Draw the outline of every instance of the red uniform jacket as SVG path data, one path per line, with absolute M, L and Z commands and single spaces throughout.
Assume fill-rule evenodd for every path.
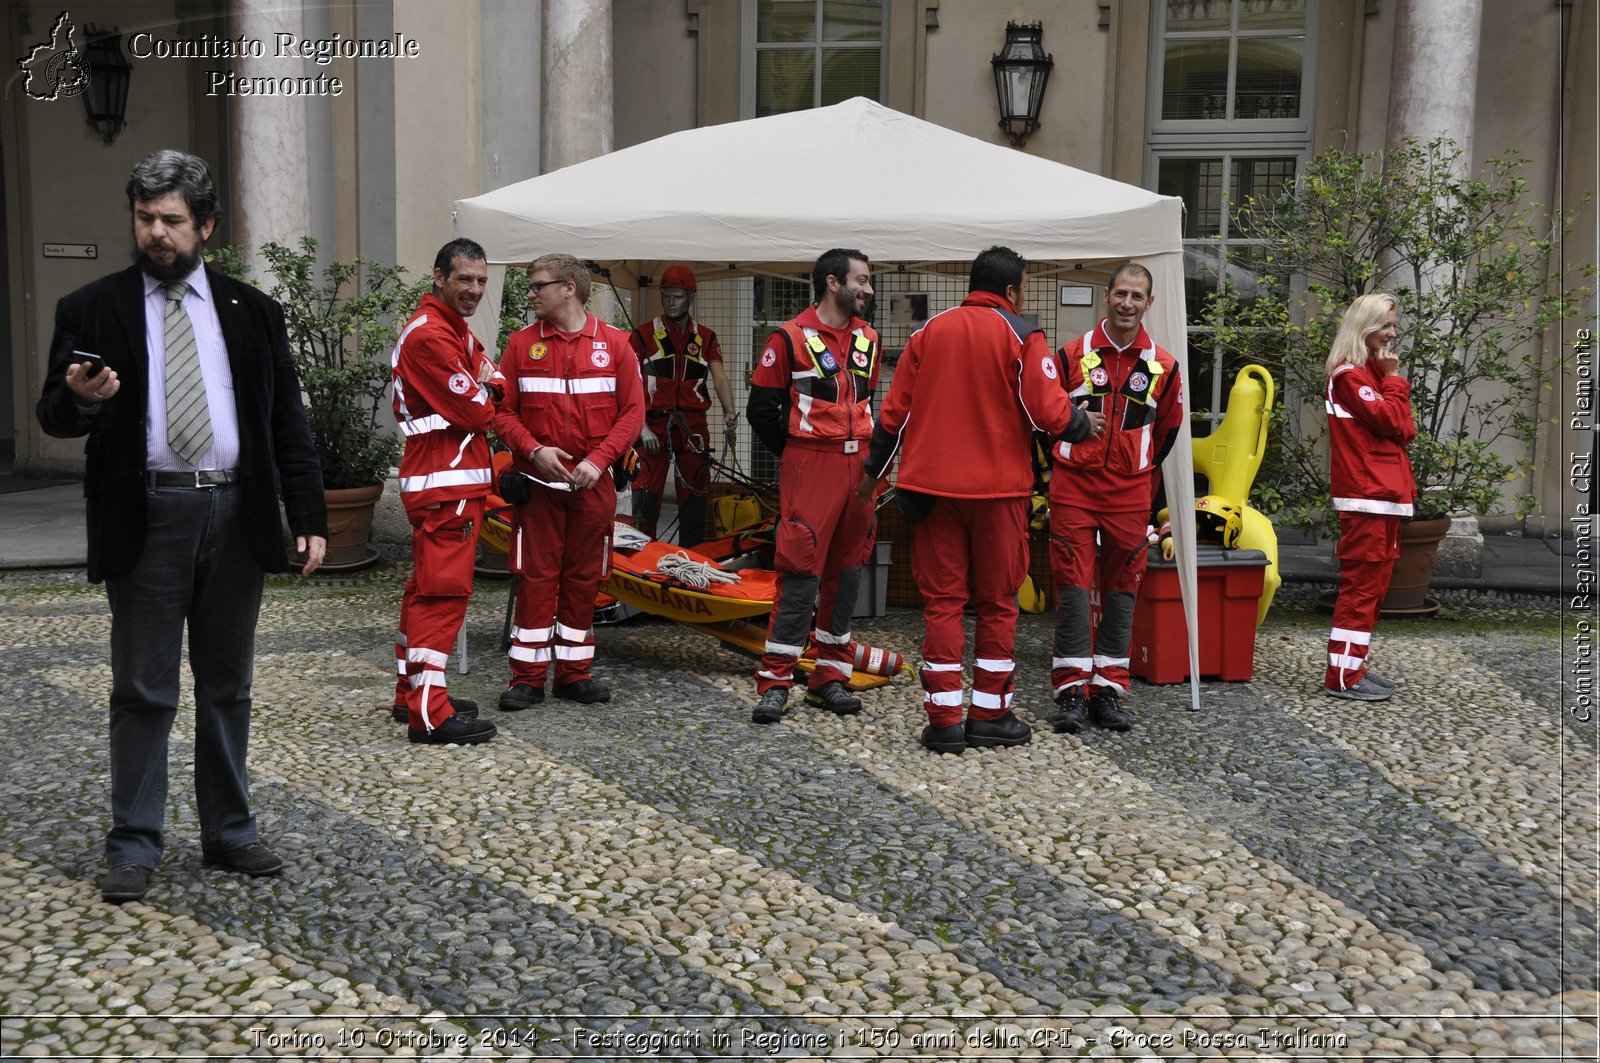
M 430 292 L 401 332 L 391 359 L 394 413 L 405 442 L 399 473 L 402 501 L 409 508 L 489 494 L 492 478 L 489 442 L 484 434 L 491 426 L 495 412 L 491 391 L 477 382 L 487 360 L 483 345 L 473 336 L 464 318 Z M 496 371 L 489 380 L 497 391 L 505 384 Z
M 1405 445 L 1418 434 L 1409 400 L 1410 385 L 1406 379 L 1395 375 L 1381 376 L 1369 364 L 1337 366 L 1328 379 L 1326 407 L 1332 440 L 1330 487 L 1335 511 L 1410 517 L 1413 512 L 1415 482 Z
M 610 467 L 637 437 L 643 422 L 644 398 L 637 360 L 630 347 L 629 334 L 588 315 L 579 333 L 565 334 L 540 321 L 511 335 L 499 367 L 506 380 L 506 398 L 493 423 L 496 432 L 514 454 L 514 465 L 523 472 L 532 473 L 531 454 L 541 446 L 553 445 L 572 455 L 576 462 L 586 459 L 602 471 Z
M 711 364 L 723 361 L 718 339 L 714 331 L 689 318 L 686 327 L 681 329 L 665 317 L 658 317 L 634 330 L 630 335 L 631 345 L 639 359 L 646 390 L 648 411 L 706 411 L 711 403 L 707 387 Z
M 1107 418 L 1106 433 L 1076 442 L 1061 441 L 1054 446 L 1050 501 L 1108 512 L 1145 512 L 1151 507 L 1156 469 L 1175 440 L 1183 415 L 1179 369 L 1170 353 L 1154 344 L 1142 326 L 1132 343 L 1120 352 L 1107 335 L 1103 319 L 1090 333 L 1064 346 L 1059 353 L 1065 368 L 1072 403 L 1087 401 L 1089 411 L 1101 411 Z
M 878 332 L 863 320 L 853 318 L 844 329 L 835 329 L 820 321 L 814 305 L 781 326 L 768 340 L 752 377 L 751 425 L 776 453 L 786 444 L 815 445 L 862 444 L 872 433 L 871 397 L 877 385 L 881 368 Z M 755 401 L 761 390 L 786 392 L 788 411 L 785 425 L 770 425 Z M 779 446 L 771 447 L 775 436 Z
M 898 451 L 902 455 L 897 487 L 938 496 L 965 498 L 1028 497 L 1034 480 L 1031 461 L 1032 431 L 1061 434 L 1074 413 L 1057 364 L 1038 326 L 1017 314 L 1003 296 L 974 291 L 957 307 L 938 314 L 913 333 L 895 369 L 874 437 L 866 471 L 880 477 Z

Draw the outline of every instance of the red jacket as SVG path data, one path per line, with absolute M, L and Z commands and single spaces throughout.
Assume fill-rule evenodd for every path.
M 430 292 L 401 332 L 391 359 L 394 413 L 405 442 L 400 468 L 402 503 L 409 508 L 486 495 L 491 489 L 492 476 L 489 444 L 485 434 L 493 422 L 495 411 L 490 390 L 477 382 L 483 369 L 494 370 L 463 317 Z M 505 381 L 495 371 L 490 378 L 491 388 L 501 389 Z
M 1169 352 L 1154 344 L 1143 327 L 1126 349 L 1119 351 L 1107 334 L 1104 319 L 1090 332 L 1060 350 L 1072 403 L 1087 401 L 1089 411 L 1106 414 L 1107 430 L 1100 438 L 1090 437 L 1078 442 L 1059 441 L 1053 449 L 1050 501 L 1113 513 L 1148 511 L 1152 502 L 1157 467 L 1175 440 L 1183 415 L 1179 367 Z
M 1409 398 L 1410 382 L 1397 375 L 1381 376 L 1368 364 L 1337 366 L 1328 379 L 1326 405 L 1331 437 L 1330 487 L 1335 511 L 1411 517 L 1416 488 L 1406 446 L 1417 434 Z
M 647 412 L 704 411 L 710 407 L 710 397 L 706 388 L 711 363 L 721 363 L 723 359 L 715 332 L 690 318 L 682 329 L 664 317 L 658 317 L 634 330 L 630 335 L 631 345 L 639 359 L 647 397 Z
M 603 470 L 611 466 L 639 434 L 643 422 L 644 396 L 637 360 L 629 345 L 629 334 L 588 315 L 579 333 L 564 334 L 541 320 L 511 335 L 499 367 L 506 380 L 506 398 L 493 423 L 496 432 L 512 452 L 517 469 L 532 474 L 531 454 L 541 446 L 552 445 Z
M 786 392 L 788 409 L 784 444 L 830 445 L 865 442 L 872 434 L 871 399 L 881 372 L 879 333 L 863 320 L 854 318 L 841 330 L 824 324 L 812 306 L 774 332 L 767 342 L 752 377 L 752 426 L 765 442 L 780 426 L 760 424 L 754 398 L 761 388 Z
M 1032 433 L 1037 430 L 1056 436 L 1067 427 L 1074 413 L 1056 362 L 1038 326 L 1017 314 L 1003 296 L 974 291 L 958 306 L 936 315 L 912 334 L 898 363 L 880 415 L 866 469 L 879 477 L 900 452 L 899 487 L 938 496 L 965 498 L 1026 497 L 1032 492 L 1033 476 L 1031 461 Z

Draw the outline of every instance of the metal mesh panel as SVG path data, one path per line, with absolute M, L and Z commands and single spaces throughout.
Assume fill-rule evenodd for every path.
M 699 279 L 693 313 L 698 323 L 717 332 L 740 423 L 734 443 L 725 452 L 721 405 L 714 400 L 708 414 L 711 444 L 718 458 L 756 480 L 768 482 L 777 478 L 777 462 L 743 422 L 753 369 L 776 325 L 795 316 L 812 303 L 808 271 L 789 274 L 765 273 L 747 276 Z M 896 362 L 913 331 L 928 317 L 959 304 L 967 293 L 970 264 L 874 263 L 875 300 L 870 319 L 882 336 L 884 367 L 873 405 L 876 413 L 891 386 Z M 1079 271 L 1071 264 L 1033 263 L 1022 313 L 1038 319 L 1053 350 L 1091 329 L 1103 311 L 1101 276 Z M 895 541 L 894 560 L 889 576 L 888 599 L 892 604 L 913 605 L 920 603 L 910 572 L 909 527 L 891 505 L 881 512 L 880 541 Z M 1090 292 L 1091 305 L 1061 306 L 1061 284 L 1096 285 Z M 1042 593 L 1049 594 L 1048 566 L 1043 545 L 1035 545 L 1035 579 Z M 650 316 L 660 311 L 654 290 L 646 291 L 641 312 Z M 711 495 L 741 492 L 739 486 L 725 481 L 712 483 Z M 984 461 L 984 455 L 971 455 L 971 460 Z
M 717 331 L 740 419 L 749 397 L 749 381 L 762 348 L 775 327 L 812 303 L 809 276 L 798 273 L 699 280 L 693 312 L 698 322 Z M 894 365 L 912 332 L 926 317 L 959 304 L 967 293 L 968 263 L 934 266 L 889 263 L 874 265 L 875 298 L 871 321 L 881 334 L 886 363 L 874 404 L 876 410 L 891 383 Z M 1092 328 L 1101 310 L 1099 289 L 1094 290 L 1094 306 L 1059 306 L 1059 283 L 1078 283 L 1071 270 L 1040 263 L 1030 280 L 1023 312 L 1039 320 L 1053 349 Z M 761 479 L 775 477 L 776 463 L 742 423 L 733 452 L 744 470 Z M 712 435 L 720 447 L 723 421 L 715 401 L 709 414 Z M 655 312 L 655 300 L 646 298 L 647 312 Z

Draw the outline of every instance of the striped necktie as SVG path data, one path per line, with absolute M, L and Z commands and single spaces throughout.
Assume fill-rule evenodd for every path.
M 165 382 L 168 441 L 175 453 L 192 466 L 198 466 L 199 459 L 212 447 L 213 435 L 198 349 L 191 320 L 182 303 L 190 287 L 184 280 L 162 284 L 167 299 L 164 322 L 165 360 Z

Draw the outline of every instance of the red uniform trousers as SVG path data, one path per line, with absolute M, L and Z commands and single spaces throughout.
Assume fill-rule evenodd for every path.
M 1147 512 L 1110 513 L 1063 504 L 1052 504 L 1050 522 L 1050 561 L 1058 602 L 1051 679 L 1053 693 L 1091 681 L 1124 693 L 1130 688 L 1129 651 L 1134 603 L 1147 563 L 1149 518 Z M 1097 628 L 1091 625 L 1090 587 L 1098 587 L 1102 618 Z
M 709 437 L 705 411 L 667 411 L 647 410 L 645 425 L 660 438 L 660 447 L 654 454 L 639 448 L 639 472 L 634 484 L 634 513 L 640 530 L 655 538 L 668 465 L 675 466 L 675 495 L 678 507 L 679 543 L 686 546 L 696 545 L 704 540 L 704 520 L 710 485 L 710 474 L 706 453 Z
M 875 506 L 857 499 L 854 491 L 864 474 L 865 451 L 844 454 L 842 441 L 828 444 L 828 449 L 790 442 L 781 457 L 780 514 L 775 543 L 775 566 L 779 575 L 778 592 L 769 619 L 767 639 L 756 675 L 758 693 L 793 684 L 795 665 L 802 653 L 814 615 L 815 667 L 807 686 L 814 690 L 833 680 L 849 681 L 853 674 L 854 650 L 850 631 L 863 567 L 870 560 L 875 534 Z
M 1400 516 L 1340 513 L 1341 536 L 1337 549 L 1340 566 L 1340 586 L 1335 606 L 1328 646 L 1329 661 L 1325 676 L 1325 686 L 1331 689 L 1348 689 L 1365 676 L 1367 655 L 1383 601 L 1387 594 L 1399 548 Z
M 446 665 L 465 617 L 472 590 L 477 538 L 484 510 L 482 496 L 407 511 L 412 528 L 413 572 L 404 589 L 396 648 L 398 679 L 395 704 L 407 706 L 411 730 L 432 730 L 454 713 L 447 696 Z
M 976 615 L 974 678 L 971 697 L 971 716 L 975 719 L 995 719 L 1010 711 L 1013 697 L 1014 647 L 1018 611 L 1016 593 L 1028 569 L 1028 498 L 967 499 L 938 497 L 929 513 L 913 525 L 911 555 L 913 577 L 924 602 L 921 679 L 925 692 L 923 702 L 932 726 L 957 725 L 963 722 L 964 609 L 970 599 Z
M 517 578 L 511 648 L 508 653 L 512 683 L 543 689 L 553 656 L 556 685 L 568 685 L 589 677 L 594 655 L 593 618 L 597 591 L 609 572 L 616 489 L 607 473 L 591 489 L 567 492 L 532 483 L 530 500 L 518 510 L 517 530 L 509 564 Z

